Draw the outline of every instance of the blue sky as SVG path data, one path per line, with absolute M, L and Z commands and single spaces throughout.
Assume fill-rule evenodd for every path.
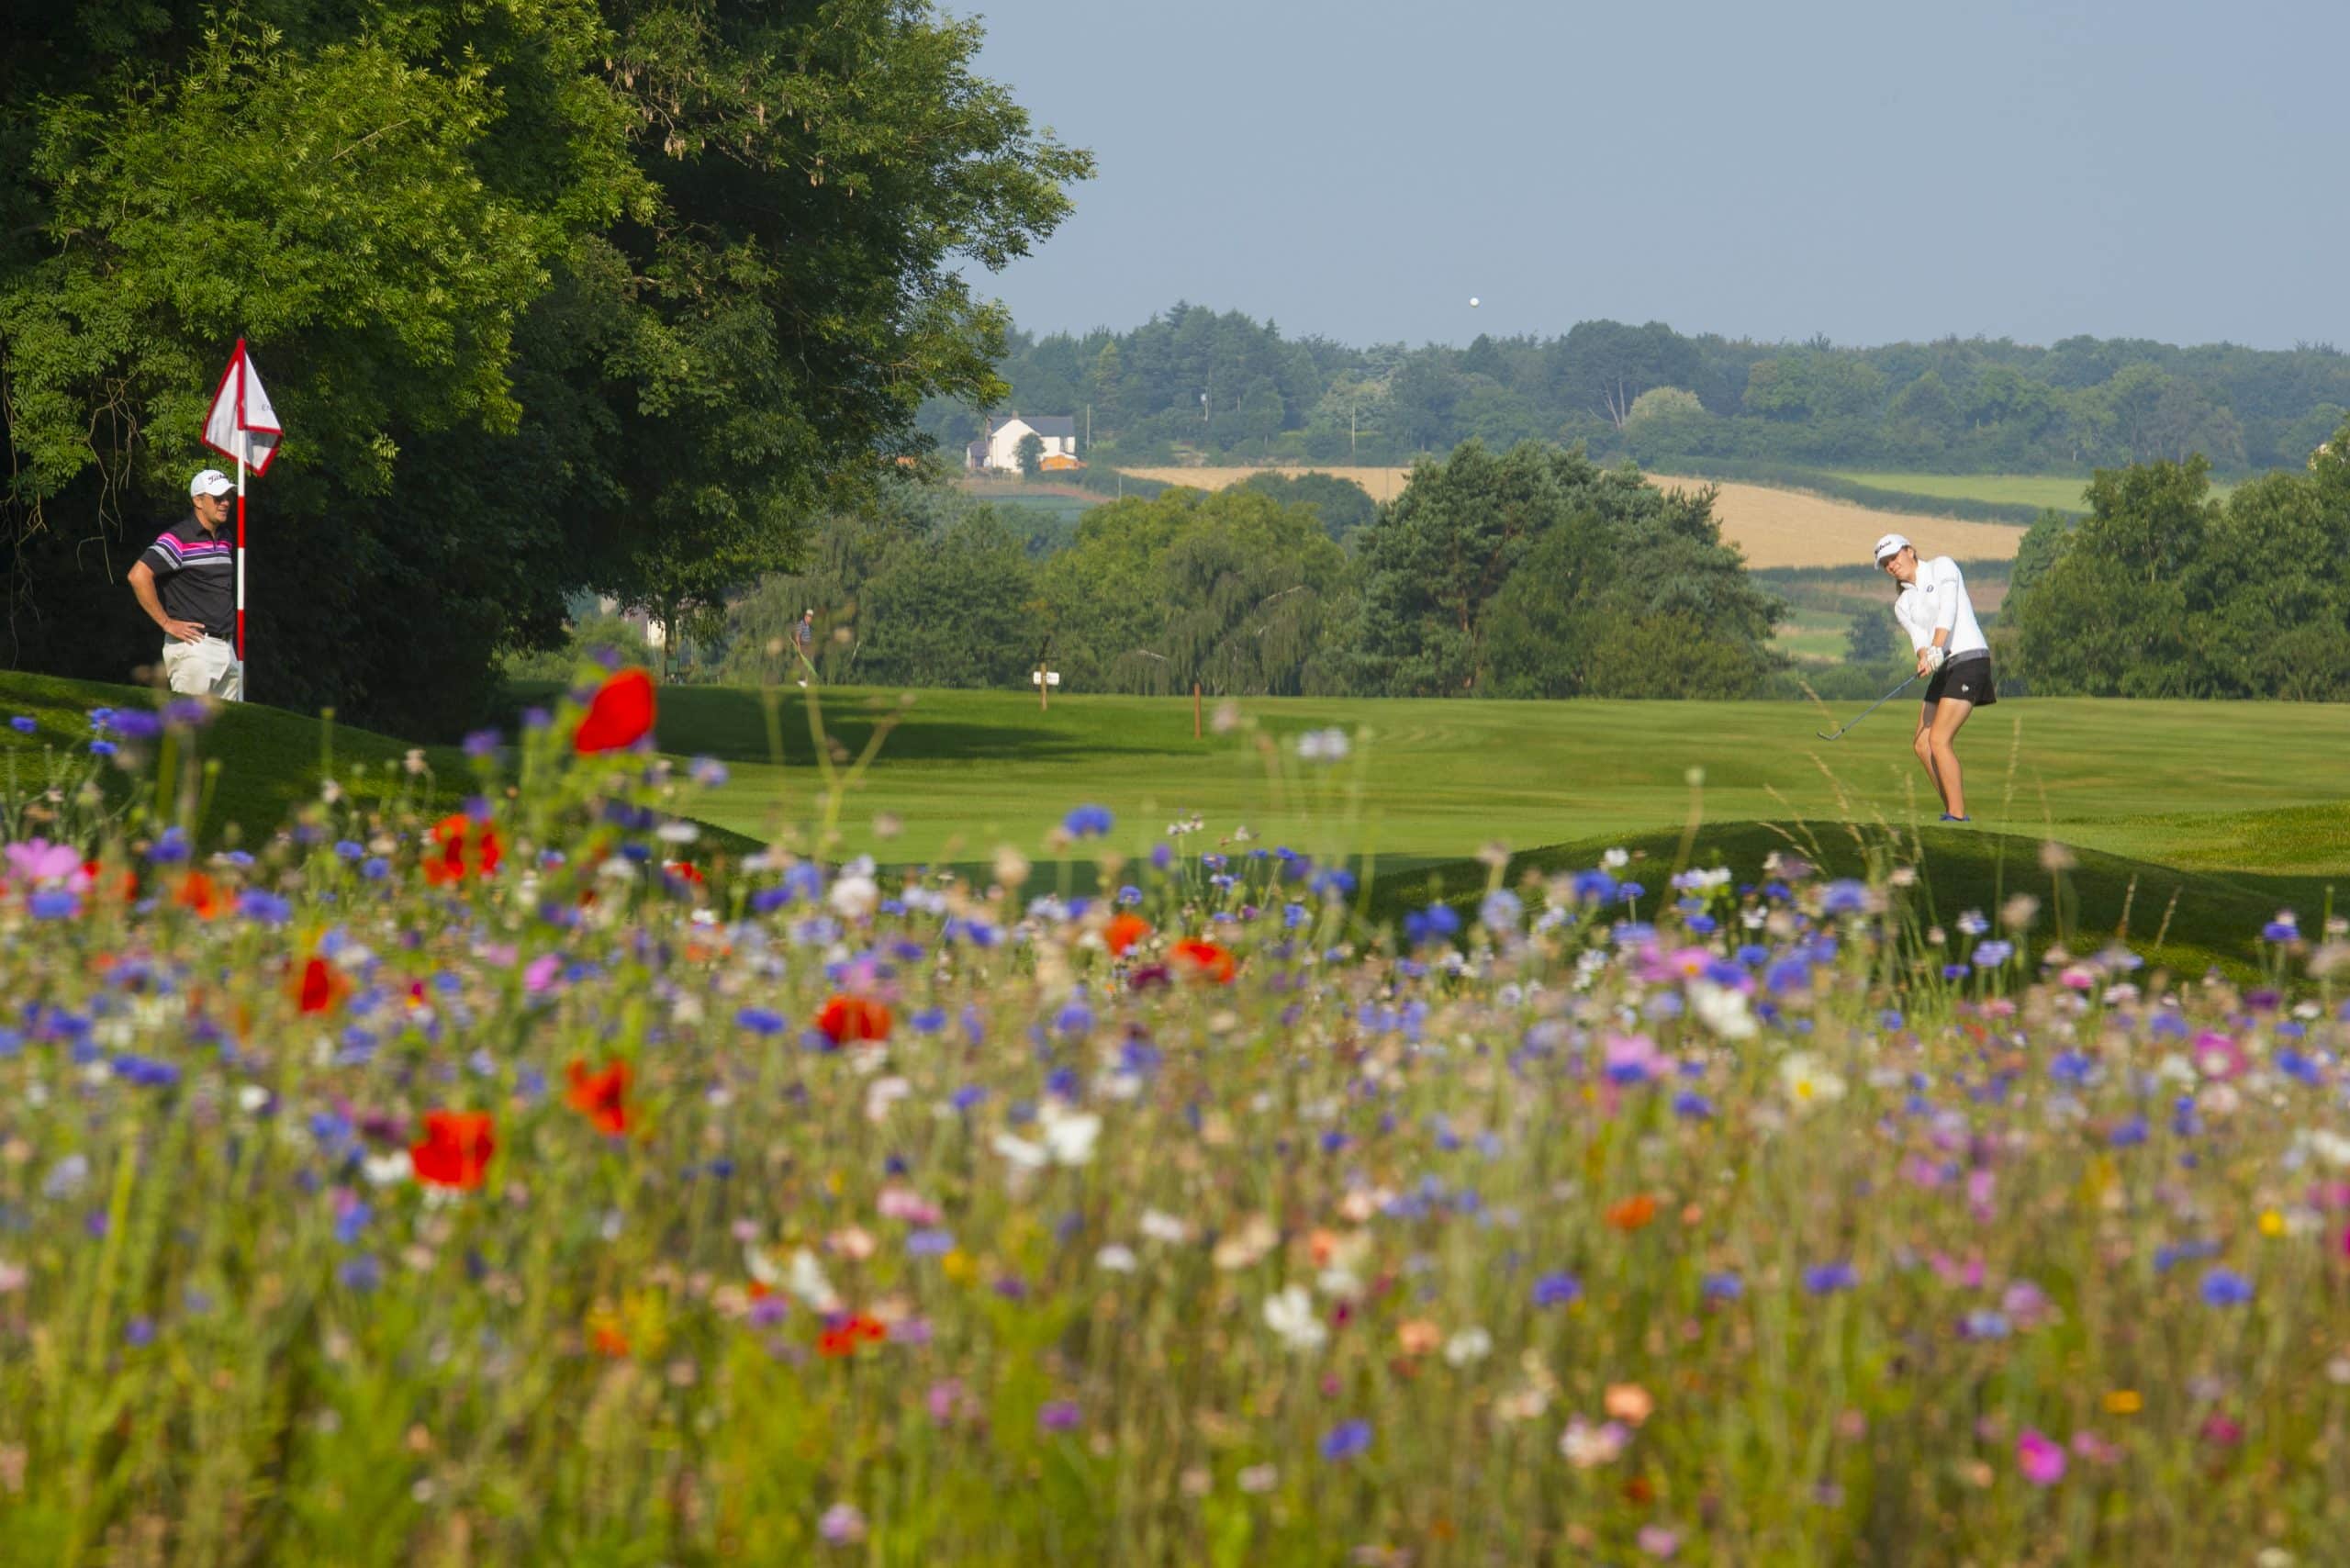
M 1175 5 L 946 0 L 987 23 L 982 70 L 1013 86 L 1038 122 L 1099 156 L 1074 218 L 1035 255 L 979 282 L 1034 330 L 1131 327 L 1180 297 L 1276 319 L 1290 336 L 1465 342 L 1480 331 L 1555 333 L 1587 317 L 1665 320 L 1685 331 L 1860 342 L 1981 334 L 2044 342 L 2076 333 L 2288 347 L 2303 339 L 2350 347 L 2350 129 L 2341 73 L 2350 55 L 2350 0 L 1808 0 L 1419 3 L 1398 0 L 1191 0 Z

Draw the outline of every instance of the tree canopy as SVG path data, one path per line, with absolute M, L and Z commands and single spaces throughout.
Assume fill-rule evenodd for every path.
M 1035 130 L 1009 93 L 972 71 L 981 32 L 920 0 L 520 0 L 489 8 L 414 0 L 352 5 L 261 0 L 225 13 L 185 0 L 127 7 L 91 1 L 11 15 L 0 57 L 0 409 L 5 422 L 9 655 L 19 664 L 119 679 L 155 650 L 119 579 L 161 518 L 183 507 L 206 401 L 234 339 L 249 338 L 289 434 L 256 498 L 251 569 L 256 695 L 292 706 L 329 701 L 418 734 L 447 729 L 486 695 L 496 652 L 552 634 L 569 594 L 585 588 L 675 617 L 796 557 L 810 516 L 846 502 L 924 443 L 915 418 L 926 398 L 997 398 L 1008 322 L 970 291 L 959 264 L 1001 267 L 1055 229 L 1091 160 Z

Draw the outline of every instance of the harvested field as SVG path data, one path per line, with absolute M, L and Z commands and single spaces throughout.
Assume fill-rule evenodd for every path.
M 2012 559 L 2024 532 L 2021 528 L 1879 510 L 1804 492 L 1752 484 L 1715 482 L 1719 492 L 1717 507 L 1726 538 L 1745 552 L 1749 565 L 1759 567 L 1833 566 L 1866 562 L 1872 542 L 1885 532 L 1897 531 L 1914 538 L 1930 555 L 1946 554 L 1962 560 Z M 1125 471 L 1158 482 L 1218 490 L 1264 470 L 1252 466 L 1137 467 Z M 1393 499 L 1408 477 L 1409 468 L 1332 466 L 1283 472 L 1319 472 L 1359 483 L 1377 502 Z M 1700 476 L 1650 475 L 1664 487 L 1684 488 L 1709 483 Z

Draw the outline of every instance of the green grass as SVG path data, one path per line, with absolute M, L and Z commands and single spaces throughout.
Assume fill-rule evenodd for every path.
M 2052 509 L 2083 514 L 2087 509 L 2084 495 L 2088 480 L 2085 476 L 1982 474 L 1955 475 L 1915 472 L 1831 470 L 1837 477 L 1873 488 L 1954 500 Z M 2232 481 L 2213 479 L 2211 488 L 2214 497 L 2223 497 L 2233 487 Z
M 2087 482 L 2087 476 L 2038 475 L 1954 475 L 1926 473 L 1834 470 L 1837 476 L 1871 487 L 1953 499 L 2055 509 L 2076 513 L 2086 510 L 2083 493 Z
M 2344 711 L 2323 705 L 2009 700 L 1976 716 L 1963 740 L 1977 826 L 1946 829 L 1905 745 L 1914 710 L 1896 703 L 1835 744 L 1815 734 L 1859 705 L 1263 700 L 1237 704 L 1237 724 L 1194 739 L 1188 700 L 1069 695 L 1044 713 L 1019 693 L 834 689 L 820 694 L 822 726 L 842 772 L 890 725 L 837 816 L 838 849 L 897 864 L 986 865 L 1002 845 L 1045 859 L 1047 835 L 1072 804 L 1095 801 L 1118 814 L 1114 848 L 1146 855 L 1173 821 L 1198 812 L 1206 827 L 1186 844 L 1237 851 L 1278 844 L 1350 858 L 1407 888 L 1433 873 L 1457 889 L 1483 875 L 1468 856 L 1497 843 L 1535 867 L 1583 863 L 1612 843 L 1665 852 L 1695 810 L 1702 852 L 1751 870 L 1771 846 L 1799 843 L 1831 857 L 1856 852 L 1852 834 L 1910 835 L 1929 876 L 1949 876 L 1953 901 L 1985 902 L 2005 882 L 2040 886 L 2036 845 L 2053 837 L 2082 856 L 2083 923 L 2110 931 L 2134 879 L 2133 928 L 2151 935 L 2174 891 L 2181 900 L 2174 937 L 2223 955 L 2244 951 L 2229 938 L 2286 903 L 2314 918 L 2337 880 L 2350 887 L 2350 790 L 2339 765 Z M 660 736 L 670 753 L 726 759 L 732 778 L 694 804 L 717 849 L 769 840 L 782 821 L 803 823 L 824 783 L 799 691 L 779 702 L 774 739 L 756 691 L 679 687 L 664 692 Z M 346 783 L 354 762 L 376 778 L 397 772 L 408 749 L 402 741 L 252 704 L 225 709 L 202 735 L 202 754 L 217 766 L 205 834 L 268 831 L 319 794 L 326 739 Z M 6 737 L 11 767 L 36 768 L 43 749 L 81 754 L 89 708 L 151 703 L 137 689 L 14 675 L 0 678 L 0 708 L 36 718 L 39 734 Z M 1293 753 L 1298 733 L 1337 727 L 1357 736 L 1343 764 L 1303 766 Z M 474 787 L 465 759 L 449 748 L 425 748 L 434 793 L 450 805 Z
M 272 832 L 287 822 L 297 807 L 318 800 L 330 755 L 337 778 L 349 784 L 356 767 L 360 778 L 402 778 L 411 743 L 259 704 L 223 705 L 200 734 L 199 751 L 208 768 L 199 831 L 208 842 Z M 87 716 L 96 707 L 154 710 L 160 699 L 145 689 L 16 673 L 0 674 L 0 712 L 32 717 L 39 727 L 30 736 L 0 730 L 7 753 L 4 767 L 34 778 L 46 752 L 61 759 L 86 756 L 92 734 Z M 452 808 L 462 799 L 471 778 L 466 760 L 455 747 L 428 746 L 420 748 L 435 800 Z M 119 774 L 104 775 L 126 788 Z

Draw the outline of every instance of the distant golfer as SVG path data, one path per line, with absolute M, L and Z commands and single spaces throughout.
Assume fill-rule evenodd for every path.
M 163 630 L 162 659 L 170 689 L 175 693 L 241 701 L 242 669 L 235 646 L 234 547 L 226 532 L 234 483 L 218 470 L 205 469 L 190 481 L 191 514 L 168 527 L 130 567 L 128 581 L 141 610 Z
M 1968 822 L 1961 769 L 1953 746 L 1954 737 L 1975 707 L 1996 702 L 1990 651 L 1971 607 L 1958 565 L 1947 555 L 1922 562 L 1909 541 L 1898 533 L 1886 533 L 1874 546 L 1874 562 L 1899 584 L 1894 606 L 1896 617 L 1913 643 L 1919 675 L 1930 675 L 1912 746 L 1942 798 L 1944 822 Z
M 805 675 L 798 682 L 804 688 L 816 672 L 811 659 L 815 640 L 814 610 L 811 608 L 804 610 L 802 619 L 793 629 L 793 645 Z

